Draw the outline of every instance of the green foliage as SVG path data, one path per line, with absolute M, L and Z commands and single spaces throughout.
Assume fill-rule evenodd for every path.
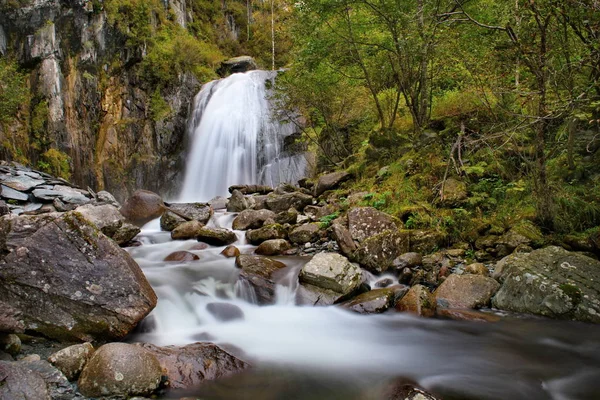
M 48 145 L 47 134 L 47 126 L 49 109 L 47 100 L 42 100 L 35 105 L 31 111 L 30 116 L 30 127 L 33 139 L 31 144 L 34 149 L 39 151 Z
M 41 159 L 38 163 L 38 167 L 44 172 L 60 177 L 67 180 L 70 179 L 71 173 L 70 161 L 70 157 L 66 154 L 57 149 L 51 148 L 45 152 L 41 155 Z
M 4 57 L 0 57 L 0 123 L 5 122 L 9 122 L 15 118 L 20 106 L 24 104 L 28 99 L 28 88 L 26 82 L 26 77 L 24 73 L 20 72 L 16 63 Z
M 161 95 L 159 89 L 157 88 L 152 95 L 150 101 L 150 113 L 154 121 L 159 121 L 163 120 L 167 118 L 172 114 L 173 110 Z
M 324 216 L 319 219 L 319 225 L 321 229 L 325 229 L 329 227 L 333 221 L 334 220 L 339 217 L 339 212 L 334 212 L 334 213 Z

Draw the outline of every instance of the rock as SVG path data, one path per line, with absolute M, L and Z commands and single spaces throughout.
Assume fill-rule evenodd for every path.
M 393 266 L 395 270 L 401 271 L 405 268 L 413 268 L 422 265 L 423 259 L 420 253 L 413 252 L 409 252 L 403 254 L 398 257 L 392 262 L 392 266 Z
M 298 192 L 292 192 L 294 193 L 289 193 L 278 195 L 272 193 L 267 196 L 266 201 L 266 207 L 271 210 L 275 212 L 280 212 L 285 211 L 291 208 L 301 211 L 308 205 L 312 204 L 313 198 L 312 196 Z
M 40 359 L 39 355 L 35 355 L 35 357 L 26 357 L 16 363 L 22 365 L 26 368 L 31 371 L 31 373 L 40 376 L 45 381 L 48 392 L 51 399 L 63 400 L 64 399 L 79 399 L 81 396 L 75 392 L 73 387 L 62 372 L 46 361 Z
M 235 230 L 239 230 L 256 229 L 261 228 L 266 220 L 270 218 L 275 218 L 276 214 L 272 211 L 268 210 L 244 210 L 233 220 L 232 227 Z
M 12 176 L 2 181 L 2 184 L 13 189 L 17 191 L 23 192 L 27 192 L 37 186 L 44 184 L 45 180 L 35 179 L 25 175 L 20 176 Z
M 493 307 L 505 310 L 535 314 L 553 318 L 568 319 L 596 323 L 600 323 L 600 261 L 554 246 L 550 246 L 530 253 L 516 253 L 504 258 L 497 263 L 493 276 L 503 284 L 492 300 Z
M 0 216 L 2 216 L 10 213 L 10 209 L 4 200 L 0 200 Z
M 257 69 L 258 67 L 253 57 L 247 56 L 239 56 L 237 57 L 231 58 L 221 63 L 221 67 L 219 68 L 218 73 L 222 76 L 235 73 L 244 72 Z
M 184 222 L 175 227 L 171 232 L 171 236 L 172 240 L 184 240 L 193 239 L 197 238 L 200 231 L 205 225 L 199 221 L 195 220 Z
M 88 343 L 79 344 L 67 347 L 49 356 L 48 361 L 62 372 L 69 381 L 75 380 L 78 377 L 86 363 L 88 362 L 95 350 L 91 343 L 87 342 Z
M 374 286 L 377 288 L 384 288 L 388 287 L 393 284 L 394 281 L 390 278 L 385 278 L 376 282 Z
M 121 246 L 125 245 L 134 239 L 141 231 L 138 227 L 132 224 L 128 223 L 124 223 L 111 238 Z
M 421 389 L 414 386 L 414 385 L 407 383 L 406 378 L 398 378 L 388 384 L 379 398 L 382 400 L 441 400 Z
M 0 196 L 3 198 L 8 200 L 27 201 L 29 200 L 29 195 L 26 194 L 13 189 L 7 186 L 1 184 L 0 189 L 1 187 Z
M 209 205 L 202 203 L 168 203 L 168 210 L 161 216 L 160 223 L 161 229 L 168 231 L 172 231 L 177 227 L 187 221 L 197 221 L 205 225 L 213 215 L 213 211 Z M 186 216 L 187 220 L 183 218 L 180 215 Z M 179 215 L 177 215 L 173 212 L 177 212 Z
M 288 236 L 284 227 L 278 224 L 273 224 L 254 230 L 248 230 L 246 233 L 246 237 L 251 244 L 258 245 L 263 242 L 267 240 L 276 239 L 284 239 Z
M 156 305 L 156 296 L 139 267 L 128 253 L 74 211 L 60 215 L 32 217 L 16 217 L 0 222 L 0 244 L 11 252 L 0 261 L 0 300 L 19 312 L 25 328 L 51 338 L 62 340 L 104 340 L 117 339 L 129 333 Z
M 489 276 L 489 271 L 487 267 L 482 263 L 473 263 L 465 267 L 464 272 L 468 274 L 472 274 L 485 276 Z
M 437 310 L 437 316 L 454 320 L 463 321 L 488 322 L 499 322 L 502 318 L 498 315 L 487 312 L 482 312 L 477 310 L 465 309 L 439 308 Z
M 228 199 L 226 197 L 222 196 L 217 196 L 209 201 L 208 204 L 215 210 L 227 209 L 226 208 L 228 203 Z
M 0 350 L 9 354 L 15 356 L 21 352 L 21 341 L 19 337 L 15 334 L 8 334 L 6 335 L 0 335 Z
M 413 279 L 413 272 L 411 268 L 405 267 L 399 272 L 398 279 L 399 283 L 404 284 L 409 284 Z
M 491 278 L 480 275 L 475 275 L 469 274 L 463 275 L 451 274 L 436 290 L 434 294 L 438 305 L 442 305 L 446 308 L 479 308 L 489 305 L 490 300 L 500 286 L 498 282 Z
M 220 254 L 228 258 L 232 258 L 236 257 L 240 255 L 240 250 L 236 247 L 232 245 L 228 246 L 220 253 Z
M 418 284 L 411 287 L 404 297 L 403 297 L 396 303 L 395 308 L 397 311 L 404 312 L 409 312 L 424 317 L 431 317 L 435 315 L 436 307 L 436 298 L 431 294 L 427 288 L 419 284 Z
M 237 240 L 237 237 L 235 233 L 227 229 L 223 228 L 212 228 L 204 226 L 198 231 L 197 236 L 198 241 L 202 241 L 211 245 L 219 246 L 231 244 Z
M 110 343 L 100 347 L 92 356 L 85 366 L 78 381 L 79 390 L 84 396 L 94 397 L 145 395 L 149 394 L 157 388 L 161 380 L 162 372 L 161 364 L 153 353 L 139 346 L 123 343 Z
M 249 204 L 252 204 L 252 209 L 256 210 L 267 209 L 267 205 L 266 203 L 268 196 L 269 195 L 253 195 L 248 197 Z
M 458 204 L 465 200 L 468 196 L 466 183 L 453 178 L 449 178 L 443 183 L 442 203 L 450 205 Z
M 275 223 L 284 224 L 289 224 L 293 225 L 297 223 L 298 215 L 298 211 L 293 208 L 290 208 L 289 210 L 278 213 L 275 218 Z
M 135 225 L 142 226 L 148 222 L 161 216 L 165 210 L 165 206 L 162 199 L 158 194 L 145 190 L 137 190 L 133 195 L 126 200 L 120 210 L 121 214 L 130 222 Z
M 380 273 L 385 271 L 392 266 L 393 262 L 399 255 L 408 251 L 410 242 L 408 234 L 395 230 L 387 230 L 363 240 L 350 259 L 357 262 L 363 267 L 373 272 Z
M 198 260 L 201 258 L 197 255 L 187 251 L 177 251 L 170 254 L 166 257 L 165 256 L 164 261 L 169 262 L 175 261 L 176 262 L 186 262 Z
M 167 386 L 174 389 L 196 389 L 203 381 L 220 379 L 242 371 L 250 366 L 212 343 L 195 343 L 180 347 L 172 346 L 160 347 L 146 343 L 136 345 L 156 357 L 167 377 Z
M 3 382 L 0 386 L 0 399 L 7 399 L 42 400 L 51 400 L 46 383 L 42 377 L 21 363 L 10 362 L 4 361 L 0 361 L 0 382 Z
M 209 245 L 205 243 L 197 243 L 188 249 L 194 251 L 204 250 L 210 247 L 209 246 Z
M 361 314 L 381 313 L 394 306 L 397 297 L 401 297 L 408 291 L 408 287 L 403 287 L 399 292 L 399 288 L 389 287 L 388 288 L 376 289 L 361 294 L 348 301 L 338 304 L 342 307 Z
M 349 173 L 344 171 L 340 171 L 320 176 L 315 186 L 314 192 L 314 196 L 317 197 L 326 191 L 337 188 L 340 184 L 352 178 L 352 175 Z
M 237 306 L 233 304 L 229 303 L 210 303 L 206 305 L 207 311 L 212 315 L 219 321 L 228 321 L 242 319 L 244 318 L 244 314 L 242 310 Z
M 231 197 L 229 199 L 227 206 L 227 212 L 240 212 L 245 210 L 249 208 L 248 202 L 245 196 L 238 190 L 234 190 Z
M 341 253 L 347 257 L 351 257 L 356 249 L 356 245 L 351 236 L 350 231 L 346 227 L 341 224 L 337 223 L 333 223 L 330 232 L 332 237 L 336 242 L 340 249 Z
M 276 255 L 280 255 L 284 252 L 292 247 L 289 242 L 284 239 L 273 239 L 262 242 L 254 252 L 259 255 L 271 256 Z
M 119 203 L 112 194 L 106 191 L 99 191 L 96 195 L 96 201 L 100 204 L 109 204 L 114 206 L 115 207 L 120 208 L 121 206 Z
M 348 296 L 331 290 L 322 288 L 305 283 L 303 283 L 298 286 L 296 293 L 296 304 L 299 305 L 322 306 L 329 306 L 334 304 L 347 298 Z
M 445 241 L 445 236 L 441 233 L 434 230 L 410 230 L 410 251 L 425 254 L 432 252 L 441 247 L 442 247 Z
M 317 253 L 301 270 L 299 276 L 300 283 L 306 283 L 321 288 L 330 290 L 342 294 L 349 294 L 358 288 L 363 281 L 361 269 L 343 256 L 336 253 Z
M 278 261 L 263 256 L 241 255 L 236 258 L 236 266 L 242 269 L 238 279 L 241 283 L 249 285 L 253 290 L 259 304 L 269 304 L 273 303 L 275 296 L 275 286 L 274 273 L 281 269 L 286 267 L 286 265 Z
M 21 319 L 21 313 L 18 309 L 14 308 L 8 304 L 0 301 L 0 333 L 4 332 L 9 333 L 20 333 L 24 332 L 25 326 Z
M 229 193 L 233 193 L 234 190 L 238 190 L 240 192 L 245 195 L 254 194 L 267 194 L 273 192 L 273 188 L 269 186 L 263 185 L 233 185 L 228 188 Z
M 389 230 L 395 231 L 399 228 L 392 217 L 371 207 L 356 207 L 349 210 L 348 215 L 348 227 L 352 238 L 357 241 L 361 242 L 384 231 Z
M 318 241 L 321 236 L 321 231 L 319 223 L 311 223 L 303 225 L 296 228 L 289 233 L 289 238 L 292 243 L 297 244 L 302 244 L 307 243 L 314 242 Z
M 121 227 L 125 221 L 125 217 L 121 214 L 117 208 L 111 205 L 100 205 L 86 204 L 76 208 L 76 212 L 80 213 L 84 218 L 92 223 L 108 237 L 112 237 Z

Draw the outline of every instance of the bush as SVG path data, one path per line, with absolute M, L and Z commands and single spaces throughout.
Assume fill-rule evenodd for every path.
M 71 174 L 70 161 L 70 157 L 66 154 L 57 149 L 51 148 L 42 154 L 38 166 L 42 171 L 60 177 L 69 181 Z
M 0 122 L 7 122 L 16 117 L 20 105 L 26 102 L 28 97 L 28 90 L 26 82 L 25 75 L 19 71 L 16 63 L 4 58 L 0 58 Z

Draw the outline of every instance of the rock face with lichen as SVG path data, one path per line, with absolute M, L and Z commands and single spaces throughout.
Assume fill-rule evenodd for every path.
M 492 300 L 492 306 L 502 309 L 535 314 L 557 318 L 600 323 L 600 262 L 591 258 L 554 246 L 550 246 L 530 253 L 514 253 L 498 262 L 493 276 L 503 284 Z
M 68 341 L 112 340 L 120 338 L 129 333 L 156 305 L 156 296 L 139 267 L 126 251 L 122 249 L 77 212 L 36 216 L 5 216 L 0 219 L 0 247 L 2 254 L 0 261 L 0 302 L 7 304 L 17 313 L 26 330 L 59 340 Z

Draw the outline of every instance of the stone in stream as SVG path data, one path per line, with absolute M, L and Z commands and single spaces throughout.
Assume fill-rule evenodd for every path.
M 232 227 L 234 230 L 238 230 L 257 229 L 262 227 L 265 221 L 271 218 L 275 219 L 276 215 L 273 211 L 264 209 L 262 210 L 245 210 L 239 213 L 235 219 L 233 220 Z
M 211 245 L 219 246 L 231 244 L 237 240 L 237 237 L 235 233 L 227 229 L 223 228 L 213 228 L 204 226 L 198 230 L 197 235 L 198 241 L 201 241 Z
M 301 270 L 299 276 L 299 280 L 301 284 L 308 284 L 323 289 L 330 290 L 341 295 L 346 295 L 351 293 L 357 289 L 363 282 L 362 272 L 359 267 L 349 261 L 343 256 L 336 253 L 317 253 Z
M 267 240 L 276 239 L 284 239 L 287 237 L 287 233 L 285 229 L 282 225 L 276 224 L 271 224 L 255 230 L 248 230 L 246 233 L 246 237 L 251 244 L 258 245 L 263 242 Z
M 491 298 L 500 286 L 498 282 L 492 278 L 480 275 L 468 274 L 463 275 L 451 274 L 436 290 L 434 294 L 438 305 L 447 308 L 480 308 L 489 305 Z
M 393 261 L 392 265 L 395 270 L 400 271 L 407 267 L 412 268 L 422 265 L 423 259 L 421 253 L 411 252 L 402 254 Z
M 403 286 L 375 289 L 361 294 L 347 301 L 340 303 L 339 306 L 358 313 L 363 314 L 381 313 L 394 306 L 397 299 L 402 297 L 409 290 L 407 286 Z
M 237 267 L 241 269 L 238 281 L 248 285 L 253 289 L 260 304 L 272 304 L 275 298 L 275 279 L 274 274 L 281 269 L 287 267 L 283 263 L 263 256 L 245 255 L 242 254 L 237 257 L 235 262 Z
M 87 204 L 76 208 L 76 212 L 80 213 L 84 218 L 92 223 L 107 236 L 112 238 L 120 244 L 123 244 L 131 240 L 140 232 L 139 228 L 135 227 L 125 222 L 125 217 L 121 214 L 117 208 L 110 204 L 99 205 Z
M 169 203 L 168 206 L 169 210 L 166 210 L 161 217 L 160 222 L 161 229 L 168 231 L 172 231 L 180 225 L 186 222 L 187 220 L 176 214 L 171 211 L 172 210 L 187 217 L 190 222 L 194 220 L 199 222 L 205 225 L 209 221 L 213 214 L 213 210 L 209 205 L 202 203 Z
M 210 303 L 206 305 L 207 311 L 212 315 L 219 321 L 229 321 L 236 320 L 244 318 L 244 314 L 242 310 L 237 306 L 233 304 L 227 303 L 221 302 L 223 303 Z
M 180 224 L 171 231 L 171 240 L 184 240 L 193 239 L 197 238 L 200 231 L 205 225 L 199 221 L 195 220 L 191 220 Z
M 342 254 L 350 258 L 356 249 L 356 245 L 347 227 L 337 221 L 333 223 L 330 232 L 332 237 L 337 243 Z
M 78 381 L 79 391 L 87 397 L 99 397 L 145 395 L 152 393 L 160 384 L 162 373 L 162 368 L 156 356 L 142 347 L 124 343 L 110 343 L 100 347 L 86 364 Z
M 5 216 L 0 219 L 0 248 L 8 252 L 0 261 L 0 302 L 7 304 L 18 313 L 25 329 L 52 338 L 64 341 L 108 340 L 123 337 L 156 306 L 156 296 L 142 272 L 130 255 L 78 213 L 70 212 L 63 214 L 50 214 L 39 216 Z
M 54 353 L 48 357 L 48 361 L 62 372 L 69 381 L 71 381 L 77 378 L 93 354 L 95 350 L 91 343 L 87 342 L 86 343 L 73 345 Z
M 240 255 L 240 251 L 236 246 L 230 245 L 226 247 L 220 254 L 228 258 L 232 258 L 236 257 Z
M 231 197 L 229 199 L 227 206 L 227 212 L 240 212 L 245 210 L 249 208 L 248 202 L 244 195 L 238 190 L 234 190 Z
M 272 187 L 264 185 L 233 185 L 228 188 L 229 193 L 233 193 L 234 190 L 238 190 L 241 193 L 245 195 L 252 194 L 267 194 L 273 192 L 274 189 Z
M 289 238 L 292 243 L 297 244 L 311 243 L 319 240 L 321 236 L 321 229 L 319 223 L 308 223 L 300 226 L 296 228 L 289 233 Z
M 467 274 L 473 274 L 485 276 L 489 276 L 489 271 L 487 267 L 482 263 L 472 263 L 465 267 L 464 272 Z
M 431 317 L 435 315 L 436 307 L 436 299 L 427 288 L 419 284 L 418 284 L 411 287 L 407 293 L 395 305 L 396 310 L 402 312 L 409 312 L 424 317 Z
M 181 262 L 185 262 L 199 260 L 200 258 L 199 256 L 190 252 L 186 251 L 177 251 L 170 254 L 166 257 L 165 256 L 164 261 L 171 262 L 169 261 Z
M 351 260 L 357 262 L 365 268 L 373 272 L 378 273 L 384 272 L 393 265 L 393 262 L 399 255 L 408 251 L 410 241 L 408 233 L 395 230 L 387 230 L 363 240 L 351 256 Z
M 121 213 L 127 220 L 135 225 L 142 226 L 150 221 L 159 217 L 165 212 L 165 205 L 161 197 L 157 194 L 153 192 L 145 190 L 137 190 L 133 195 L 126 200 L 120 210 Z
M 256 254 L 268 256 L 279 255 L 283 254 L 287 250 L 291 249 L 291 245 L 287 240 L 283 239 L 273 239 L 262 242 L 255 251 Z
M 550 246 L 530 253 L 515 253 L 500 260 L 497 264 L 493 276 L 499 280 L 502 285 L 492 300 L 493 307 L 505 310 L 535 314 L 554 318 L 569 319 L 587 322 L 600 323 L 600 262 L 589 257 L 554 246 Z
M 180 347 L 172 346 L 160 347 L 150 344 L 144 343 L 135 345 L 155 356 L 167 377 L 167 386 L 173 389 L 190 389 L 195 388 L 206 381 L 220 379 L 240 372 L 248 368 L 248 364 L 230 354 L 213 343 L 195 343 Z
M 228 203 L 228 199 L 226 197 L 222 196 L 217 196 L 210 200 L 208 203 L 213 209 L 213 210 L 217 210 L 226 209 Z

